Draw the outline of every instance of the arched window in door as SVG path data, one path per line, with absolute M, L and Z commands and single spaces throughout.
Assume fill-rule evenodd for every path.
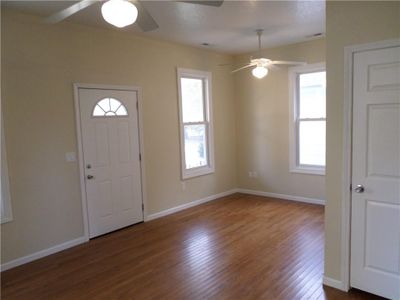
M 128 112 L 126 108 L 121 101 L 118 100 L 114 98 L 104 98 L 100 100 L 99 100 L 95 106 L 93 110 L 92 116 L 95 117 L 110 117 L 123 116 L 127 116 Z

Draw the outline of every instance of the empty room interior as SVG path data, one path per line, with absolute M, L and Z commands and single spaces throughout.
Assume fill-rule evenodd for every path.
M 75 0 L 71 1 L 1 1 L 1 299 L 400 299 L 400 1 L 220 1 Z

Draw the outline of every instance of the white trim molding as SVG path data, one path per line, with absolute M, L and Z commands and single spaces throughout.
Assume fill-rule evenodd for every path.
M 209 196 L 196 200 L 171 208 L 152 214 L 148 215 L 145 217 L 145 221 L 149 221 L 163 217 L 195 206 L 218 199 L 224 197 L 237 193 L 238 191 L 237 189 L 233 189 L 225 192 L 220 193 Z
M 2 115 L 0 120 L 1 128 L 1 138 L 0 136 L 1 141 L 0 154 L 1 163 L 0 172 L 1 176 L 0 189 L 1 198 L 0 209 L 1 213 L 0 214 L 0 224 L 4 224 L 13 220 L 13 217 L 11 201 L 9 180 L 8 169 L 7 154 L 6 149 L 4 128 L 3 119 Z
M 174 207 L 153 214 L 145 215 L 144 220 L 146 222 L 160 218 L 186 209 L 231 195 L 238 193 L 262 196 L 267 197 L 309 203 L 321 205 L 324 205 L 325 201 L 324 200 L 295 196 L 259 191 L 238 188 L 240 189 L 232 189 L 227 191 L 212 195 Z M 34 253 L 5 263 L 1 265 L 1 271 L 5 271 L 12 268 L 25 264 L 44 257 L 67 249 L 89 241 L 88 235 L 85 234 L 84 236 L 68 241 Z
M 77 238 L 51 247 L 34 253 L 26 256 L 21 257 L 11 261 L 5 263 L 1 265 L 1 272 L 5 271 L 12 268 L 28 263 L 50 255 L 67 249 L 78 245 L 88 241 L 88 239 L 84 236 Z
M 341 275 L 343 286 L 343 290 L 348 291 L 350 288 L 350 249 L 351 243 L 350 239 L 351 221 L 351 196 L 350 187 L 352 178 L 352 174 L 351 170 L 352 166 L 352 159 L 351 155 L 352 151 L 352 127 L 353 105 L 353 59 L 356 52 L 360 52 L 393 47 L 400 45 L 400 39 L 392 39 L 383 41 L 357 45 L 348 46 L 344 47 L 344 92 L 343 115 L 343 150 L 342 148 L 343 158 L 342 188 L 341 211 L 342 214 L 341 221 Z
M 13 268 L 33 261 L 70 248 L 89 241 L 89 237 L 85 234 L 84 236 L 56 245 L 46 249 L 41 250 L 32 254 L 27 255 L 5 263 L 0 266 L 1 272 L 8 270 Z M 175 207 L 153 214 L 146 216 L 143 220 L 148 221 L 172 214 L 179 211 L 192 207 L 214 200 L 237 193 L 237 189 L 233 189 L 225 192 L 220 193 L 213 195 L 197 200 Z
M 340 281 L 329 277 L 323 276 L 323 285 L 324 285 L 337 289 L 347 292 L 348 290 L 348 289 L 343 281 Z
M 214 200 L 237 193 L 245 194 L 254 195 L 272 198 L 276 198 L 280 199 L 300 202 L 321 205 L 325 205 L 325 200 L 319 199 L 296 196 L 290 195 L 267 192 L 247 189 L 238 188 L 236 189 L 232 189 L 225 192 L 220 193 L 196 200 L 171 208 L 152 214 L 147 215 L 145 218 L 145 222 L 160 218 L 183 210 L 189 208 L 208 202 Z
M 255 195 L 260 196 L 272 198 L 278 198 L 278 199 L 294 201 L 307 203 L 321 205 L 325 205 L 325 200 L 305 197 L 282 194 L 254 190 L 246 189 L 239 188 L 238 190 L 237 188 L 237 192 L 245 194 Z

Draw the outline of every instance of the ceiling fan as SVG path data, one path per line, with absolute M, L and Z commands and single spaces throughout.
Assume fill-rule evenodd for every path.
M 157 29 L 159 26 L 150 14 L 141 3 L 141 0 L 109 0 L 104 2 L 101 9 L 102 17 L 109 23 L 120 28 L 133 24 L 137 19 L 137 25 L 145 32 Z M 82 0 L 62 10 L 51 15 L 45 19 L 45 22 L 50 23 L 58 23 L 78 12 L 100 1 L 96 0 Z M 177 1 L 187 3 L 204 5 L 217 7 L 221 6 L 224 0 L 210 1 L 203 0 L 205 1 Z
M 251 67 L 255 67 L 252 71 L 253 76 L 260 79 L 264 77 L 269 73 L 269 69 L 274 70 L 278 69 L 277 65 L 302 65 L 306 64 L 305 62 L 287 61 L 275 61 L 265 58 L 261 57 L 261 36 L 264 30 L 261 29 L 256 30 L 258 38 L 258 58 L 251 58 L 248 64 L 237 69 L 231 72 L 234 73 L 244 69 Z

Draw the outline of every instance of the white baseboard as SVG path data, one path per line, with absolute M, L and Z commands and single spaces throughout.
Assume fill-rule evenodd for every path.
M 324 276 L 323 279 L 323 284 L 330 287 L 341 290 L 347 292 L 348 290 L 347 288 L 346 290 L 345 284 L 341 281 L 328 277 Z
M 1 272 L 21 265 L 25 264 L 44 257 L 78 245 L 88 241 L 89 240 L 85 237 L 79 237 L 81 238 L 74 239 L 54 246 L 37 252 L 5 263 L 1 265 Z
M 145 221 L 149 221 L 178 212 L 185 209 L 192 207 L 236 193 L 241 193 L 262 196 L 303 202 L 324 205 L 326 201 L 319 199 L 315 199 L 303 197 L 280 194 L 244 189 L 234 189 L 213 195 L 187 203 L 156 213 L 145 216 Z M 1 272 L 30 262 L 75 246 L 88 241 L 88 238 L 83 236 L 79 238 L 72 240 L 63 243 L 14 260 L 5 263 L 0 266 Z M 344 290 L 343 284 L 341 282 L 328 278 L 324 279 L 324 284 L 343 290 Z
M 290 195 L 280 194 L 268 192 L 245 189 L 240 188 L 236 190 L 236 191 L 240 193 L 248 194 L 267 197 L 276 198 L 285 200 L 289 200 L 308 203 L 321 205 L 325 205 L 325 200 L 296 196 Z
M 5 263 L 0 265 L 0 272 L 5 271 L 10 269 L 33 261 L 44 257 L 50 255 L 86 242 L 90 239 L 84 236 L 79 238 L 65 242 L 63 243 L 37 252 Z M 182 210 L 188 208 L 207 202 L 226 196 L 236 193 L 237 192 L 236 188 L 228 191 L 213 195 L 197 200 L 169 209 L 154 214 L 148 215 L 145 219 L 145 221 L 148 221 L 162 217 Z
M 168 209 L 152 214 L 148 215 L 145 217 L 145 221 L 149 221 L 165 216 L 178 212 L 182 210 L 196 206 L 213 200 L 233 194 L 238 192 L 238 190 L 237 189 L 233 189 L 231 190 L 213 195 L 187 203 Z

